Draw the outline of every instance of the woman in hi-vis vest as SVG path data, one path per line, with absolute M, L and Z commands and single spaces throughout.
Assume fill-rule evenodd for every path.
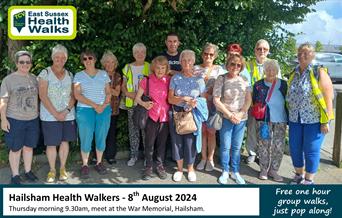
M 142 43 L 137 43 L 133 46 L 132 50 L 135 61 L 126 65 L 122 70 L 123 74 L 123 81 L 121 89 L 126 98 L 122 99 L 124 105 L 121 105 L 121 108 L 127 110 L 128 118 L 129 144 L 130 142 L 130 158 L 127 163 L 128 166 L 134 166 L 138 159 L 140 140 L 140 132 L 142 135 L 143 142 L 145 137 L 143 131 L 141 133 L 138 127 L 133 124 L 133 109 L 136 105 L 134 102 L 135 97 L 138 90 L 139 83 L 144 77 L 149 75 L 150 66 L 148 62 L 145 62 L 146 54 L 146 46 Z
M 288 82 L 288 87 L 287 100 L 289 112 L 289 138 L 291 158 L 296 172 L 291 184 L 313 184 L 314 176 L 318 169 L 320 160 L 320 150 L 324 137 L 329 131 L 329 124 L 331 119 L 333 119 L 333 107 L 332 103 L 333 95 L 333 88 L 331 80 L 325 69 L 322 67 L 313 66 L 312 61 L 315 56 L 314 48 L 309 43 L 304 43 L 298 49 L 298 58 L 299 64 L 290 75 Z

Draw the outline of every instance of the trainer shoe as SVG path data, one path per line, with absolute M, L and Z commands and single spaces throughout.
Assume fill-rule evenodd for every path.
M 39 180 L 38 179 L 31 170 L 23 175 L 25 176 L 25 177 L 27 181 L 31 182 L 35 182 Z
M 89 167 L 86 165 L 85 165 L 81 167 L 81 177 L 82 179 L 86 179 L 89 178 Z
M 196 182 L 197 179 L 196 174 L 194 171 L 190 171 L 189 173 L 188 171 L 188 181 L 191 182 Z
M 153 168 L 151 167 L 146 167 L 144 171 L 144 173 L 142 179 L 145 180 L 150 180 L 152 177 L 153 172 Z
M 207 161 L 205 169 L 205 171 L 213 171 L 214 169 L 214 161 Z
M 219 177 L 218 182 L 221 184 L 227 184 L 228 183 L 229 173 L 230 172 L 224 171 L 223 171 L 221 176 Z
M 129 166 L 130 167 L 135 165 L 137 160 L 137 158 L 135 157 L 131 157 L 129 161 L 127 162 L 127 166 Z
M 199 170 L 203 170 L 207 161 L 205 160 L 201 160 L 197 166 L 196 169 Z
M 21 179 L 19 175 L 18 175 L 11 177 L 11 181 L 10 184 L 20 185 L 21 183 Z
M 246 184 L 245 181 L 238 172 L 234 172 L 231 174 L 231 178 L 234 179 L 237 184 Z
M 163 180 L 167 178 L 167 174 L 165 169 L 163 165 L 160 165 L 156 167 L 156 171 L 159 178 Z
M 65 168 L 61 168 L 60 170 L 60 174 L 59 179 L 60 181 L 64 181 L 68 179 L 68 173 L 67 173 Z
M 56 172 L 55 171 L 51 171 L 51 169 L 47 175 L 47 178 L 46 182 L 49 183 L 54 183 L 56 178 Z
M 101 161 L 100 163 L 96 164 L 94 168 L 95 168 L 95 169 L 100 175 L 104 175 L 108 173 L 107 172 L 106 168 Z
M 304 182 L 304 176 L 296 173 L 294 177 L 290 183 L 291 184 L 303 184 Z
M 183 172 L 177 171 L 173 174 L 173 180 L 176 182 L 180 182 L 182 180 Z
M 255 162 L 256 156 L 257 155 L 251 155 L 247 157 L 246 162 L 247 164 L 251 164 L 251 163 Z
M 268 173 L 268 174 L 274 181 L 278 182 L 282 182 L 283 180 L 283 179 L 276 171 L 272 170 L 271 169 Z
M 261 170 L 259 174 L 259 179 L 262 180 L 267 180 L 268 178 L 267 173 L 268 175 L 267 170 Z

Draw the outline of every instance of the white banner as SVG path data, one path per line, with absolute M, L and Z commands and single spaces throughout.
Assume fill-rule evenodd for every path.
M 202 188 L 192 188 L 176 187 L 172 188 L 154 187 L 100 188 L 36 188 L 30 187 L 26 188 L 3 188 L 3 216 L 34 216 L 38 215 L 43 216 L 56 216 L 75 215 L 79 216 L 96 215 L 121 215 L 119 216 L 138 215 L 158 216 L 165 215 L 207 216 L 214 215 L 233 215 L 258 216 L 260 209 L 259 188 L 212 188 L 208 187 Z

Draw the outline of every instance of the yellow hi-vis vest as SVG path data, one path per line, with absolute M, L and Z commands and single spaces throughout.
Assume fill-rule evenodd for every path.
M 315 97 L 316 103 L 319 106 L 320 110 L 320 123 L 327 123 L 330 121 L 328 120 L 334 119 L 334 115 L 333 115 L 330 117 L 329 117 L 325 100 L 324 101 L 324 97 L 320 89 L 319 90 L 319 85 L 317 80 L 315 77 L 313 69 L 311 69 L 309 73 L 310 73 L 310 79 L 312 87 L 312 91 Z M 288 82 L 288 87 L 290 87 L 291 83 L 292 82 L 294 78 L 295 72 L 293 71 L 290 76 Z M 327 68 L 323 68 L 325 71 L 327 74 Z M 316 69 L 318 70 L 317 72 L 319 73 L 319 68 Z
M 126 64 L 122 71 L 124 76 L 125 76 L 127 81 L 126 86 L 128 92 L 134 92 L 133 75 L 132 69 L 130 64 Z M 126 96 L 125 99 L 125 105 L 128 109 L 129 108 L 133 107 L 134 103 L 134 99 L 132 99 Z M 151 65 L 147 62 L 144 62 L 144 66 L 142 72 L 142 73 L 144 76 L 148 76 L 149 74 L 149 65 Z
M 263 78 L 261 78 L 259 70 L 257 66 L 256 59 L 251 59 L 253 60 L 248 61 L 246 64 L 247 71 L 250 73 L 251 79 L 251 85 L 253 86 L 255 82 L 256 82 Z

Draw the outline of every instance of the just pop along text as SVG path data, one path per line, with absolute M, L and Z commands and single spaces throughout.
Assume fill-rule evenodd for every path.
M 58 194 L 52 194 L 52 196 L 48 195 L 34 195 L 33 193 L 29 194 L 23 193 L 19 195 L 17 194 L 9 194 L 9 201 L 61 201 L 84 201 L 82 200 L 89 201 L 119 201 L 120 197 L 117 195 L 106 195 L 102 193 L 96 194 L 82 194 L 84 195 L 69 193 L 71 194 L 66 195 Z

